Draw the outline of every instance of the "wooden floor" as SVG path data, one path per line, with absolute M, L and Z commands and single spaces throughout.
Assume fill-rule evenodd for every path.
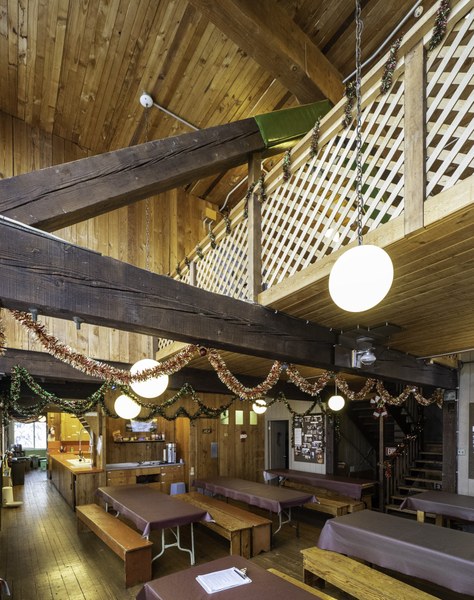
M 25 474 L 25 486 L 14 486 L 14 500 L 24 500 L 21 508 L 2 509 L 2 529 L 0 533 L 0 577 L 6 579 L 12 591 L 12 600 L 118 600 L 135 598 L 141 586 L 124 589 L 123 562 L 90 532 L 77 534 L 74 514 L 42 471 L 36 470 Z M 251 560 L 265 568 L 274 567 L 302 580 L 302 562 L 300 550 L 316 544 L 325 517 L 311 511 L 299 510 L 300 538 L 296 538 L 294 529 L 286 526 L 275 536 L 273 550 Z M 198 564 L 226 555 L 228 550 L 228 542 L 204 527 L 195 526 L 196 560 Z M 189 555 L 172 548 L 153 564 L 153 578 L 184 569 L 189 566 Z M 430 584 L 406 577 L 402 579 L 444 600 L 463 600 L 474 597 L 454 593 Z M 329 585 L 325 590 L 339 600 L 349 598 Z

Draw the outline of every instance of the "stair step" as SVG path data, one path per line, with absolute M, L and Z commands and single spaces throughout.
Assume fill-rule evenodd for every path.
M 405 490 L 411 492 L 417 493 L 418 492 L 425 492 L 428 490 L 425 488 L 421 488 L 412 486 L 408 486 L 400 485 L 399 488 L 399 490 Z
M 438 456 L 442 454 L 442 451 L 438 452 L 434 451 L 420 451 L 419 454 L 425 456 Z
M 410 471 L 415 472 L 419 472 L 437 474 L 442 475 L 442 471 L 438 469 L 434 469 L 419 467 L 412 467 L 411 466 Z
M 393 500 L 397 500 L 401 501 L 405 500 L 408 496 L 409 495 L 392 495 L 391 498 Z
M 429 459 L 423 460 L 425 459 L 417 459 L 416 458 L 415 463 L 421 463 L 425 464 L 438 465 L 442 466 L 443 462 L 439 460 L 433 460 Z
M 414 481 L 422 483 L 431 483 L 433 484 L 438 483 L 441 481 L 441 477 L 440 479 L 436 479 L 430 478 L 432 479 L 408 475 L 404 475 L 406 480 Z

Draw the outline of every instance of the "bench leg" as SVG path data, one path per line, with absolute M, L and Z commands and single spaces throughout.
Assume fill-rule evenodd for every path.
M 142 583 L 152 580 L 152 546 L 133 551 L 127 552 L 125 555 L 124 563 L 125 569 L 125 584 L 127 588 Z
M 241 556 L 248 559 L 251 558 L 252 538 L 251 533 L 251 529 L 249 528 L 241 531 L 240 539 L 241 537 L 240 552 Z
M 252 556 L 255 556 L 262 552 L 270 551 L 271 547 L 271 524 L 266 524 L 253 527 L 252 532 Z
M 304 569 L 303 574 L 304 579 L 304 583 L 311 586 L 312 587 L 317 587 L 320 589 L 324 589 L 326 581 L 320 577 L 316 575 L 312 572 L 308 570 Z

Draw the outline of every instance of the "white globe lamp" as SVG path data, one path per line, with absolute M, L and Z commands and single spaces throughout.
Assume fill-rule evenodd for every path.
M 343 253 L 336 261 L 331 271 L 329 279 L 329 290 L 331 297 L 337 306 L 348 312 L 363 312 L 375 306 L 386 296 L 392 284 L 394 271 L 392 262 L 388 254 L 383 249 L 373 245 L 359 245 Z
M 329 398 L 328 402 L 328 406 L 332 411 L 336 412 L 340 410 L 344 407 L 345 403 L 345 399 L 342 396 L 338 395 L 334 395 Z
M 257 414 L 264 414 L 267 409 L 268 408 L 265 400 L 263 399 L 257 399 L 252 405 L 252 410 Z
M 125 395 L 119 395 L 115 401 L 114 406 L 115 411 L 120 418 L 127 419 L 133 419 L 139 415 L 141 408 L 139 404 L 129 397 Z
M 135 393 L 140 396 L 146 398 L 155 398 L 162 394 L 167 388 L 169 381 L 168 375 L 162 375 L 156 378 L 150 378 L 144 381 L 130 383 L 130 386 Z M 149 369 L 155 368 L 161 364 L 153 359 L 142 359 L 133 365 L 130 370 L 131 374 L 135 375 Z

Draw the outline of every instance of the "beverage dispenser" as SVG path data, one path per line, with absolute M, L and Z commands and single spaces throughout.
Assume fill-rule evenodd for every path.
M 174 443 L 167 443 L 166 446 L 166 453 L 167 457 L 166 459 L 168 463 L 176 463 L 176 444 Z

